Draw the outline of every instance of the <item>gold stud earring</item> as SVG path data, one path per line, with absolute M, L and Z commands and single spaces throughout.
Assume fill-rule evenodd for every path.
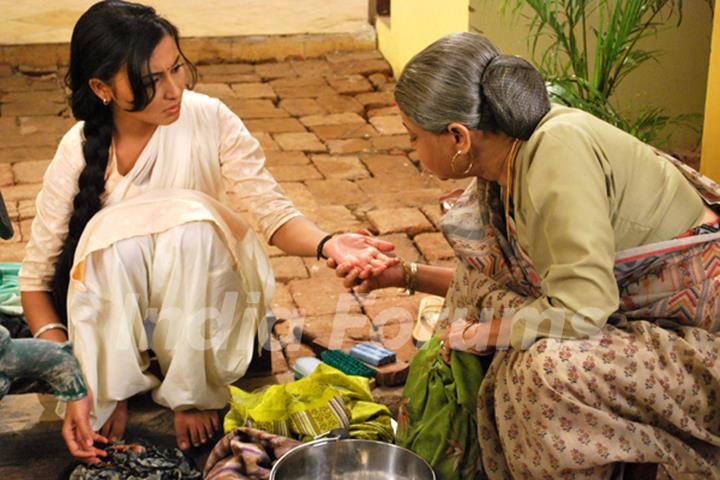
M 108 98 L 104 98 L 102 101 L 105 106 L 109 105 L 111 100 Z
M 457 151 L 451 160 L 451 169 L 453 173 L 457 175 L 457 171 L 455 167 L 455 163 L 457 159 L 462 153 L 462 151 Z M 471 158 L 470 162 L 465 170 L 460 173 L 459 175 L 465 175 L 469 173 L 473 166 L 473 162 Z

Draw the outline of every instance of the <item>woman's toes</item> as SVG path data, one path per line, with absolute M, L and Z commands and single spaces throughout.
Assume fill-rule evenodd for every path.
M 113 422 L 113 426 L 111 427 L 110 434 L 109 438 L 110 442 L 116 442 L 123 437 L 124 431 L 124 425 L 121 425 L 121 422 Z
M 200 444 L 200 440 L 199 423 L 196 419 L 192 419 L 189 424 L 188 427 L 190 434 L 192 445 L 197 448 Z
M 188 435 L 188 430 L 184 420 L 183 416 L 176 413 L 174 421 L 175 425 L 176 439 L 178 447 L 179 448 L 184 451 L 188 450 L 190 447 L 190 441 Z
M 206 418 L 206 420 L 204 423 L 204 432 L 202 442 L 205 443 L 209 440 L 214 436 L 214 431 L 212 421 L 212 415 L 210 418 Z
M 113 441 L 110 437 L 110 433 L 112 429 L 112 423 L 113 423 L 112 419 L 110 419 L 101 427 L 100 432 L 101 435 L 107 438 L 112 442 Z
M 212 435 L 216 434 L 215 433 L 219 428 L 219 415 L 217 412 L 213 412 L 213 414 L 211 417 L 211 421 Z
M 188 437 L 187 432 L 186 432 L 182 434 L 176 434 L 177 436 L 177 443 L 179 448 L 184 451 L 188 450 L 190 447 L 190 445 Z

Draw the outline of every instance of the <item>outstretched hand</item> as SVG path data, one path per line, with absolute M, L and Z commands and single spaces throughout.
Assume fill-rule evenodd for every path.
M 374 290 L 393 287 L 400 288 L 404 286 L 404 273 L 399 261 L 376 275 L 369 276 L 365 279 L 361 279 L 358 270 L 348 263 L 337 265 L 333 259 L 328 259 L 328 266 L 336 270 L 336 275 L 342 278 L 343 284 L 347 289 L 354 289 L 358 293 L 368 293 Z
M 332 268 L 341 265 L 347 265 L 352 267 L 351 271 L 355 272 L 357 278 L 362 280 L 379 275 L 391 266 L 399 264 L 399 259 L 388 255 L 396 247 L 392 243 L 372 237 L 366 230 L 358 233 L 347 233 L 335 236 L 324 245 L 324 253 L 328 260 L 328 265 Z
M 108 454 L 103 450 L 94 447 L 94 442 L 110 443 L 107 438 L 93 431 L 89 420 L 93 402 L 92 399 L 92 393 L 88 390 L 88 394 L 83 398 L 79 400 L 67 402 L 66 409 L 62 431 L 62 435 L 70 452 L 75 459 L 90 463 L 96 463 L 100 461 L 100 457 L 104 457 Z

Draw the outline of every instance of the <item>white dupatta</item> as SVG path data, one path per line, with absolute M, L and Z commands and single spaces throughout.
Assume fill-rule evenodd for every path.
M 218 100 L 187 90 L 183 96 L 180 118 L 170 125 L 157 127 L 132 169 L 121 179 L 104 202 L 105 206 L 113 205 L 136 194 L 135 188 L 144 191 L 172 189 L 183 189 L 200 191 L 223 203 L 225 199 L 219 156 L 220 130 L 216 113 L 219 105 Z

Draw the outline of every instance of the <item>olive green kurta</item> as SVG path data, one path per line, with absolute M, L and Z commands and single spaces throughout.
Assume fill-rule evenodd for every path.
M 578 338 L 596 332 L 618 307 L 619 295 L 613 269 L 615 254 L 625 249 L 671 239 L 700 222 L 705 209 L 699 195 L 673 164 L 657 155 L 650 146 L 587 113 L 566 107 L 554 106 L 541 122 L 529 140 L 523 144 L 516 159 L 513 186 L 514 216 L 519 244 L 530 258 L 541 281 L 543 295 L 513 316 L 511 342 L 515 348 L 527 348 L 538 337 Z

